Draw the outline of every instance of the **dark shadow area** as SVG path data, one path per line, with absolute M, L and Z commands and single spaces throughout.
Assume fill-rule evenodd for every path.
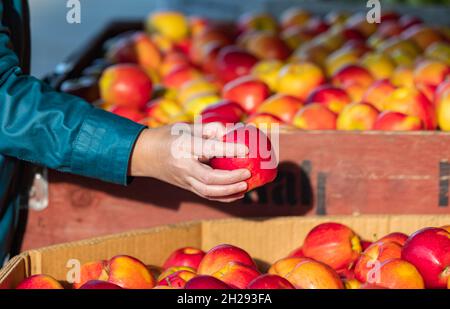
M 62 183 L 72 184 L 64 194 L 67 201 L 73 207 L 77 208 L 90 207 L 96 203 L 95 191 L 103 192 L 116 198 L 148 204 L 158 207 L 178 210 L 182 202 L 201 204 L 218 210 L 235 217 L 256 217 L 277 216 L 304 215 L 313 209 L 313 197 L 308 168 L 304 163 L 300 166 L 292 162 L 282 162 L 279 166 L 278 175 L 274 182 L 248 193 L 245 199 L 229 204 L 224 204 L 203 199 L 187 191 L 153 179 L 135 179 L 132 184 L 127 187 L 111 184 L 78 176 L 54 172 L 50 173 L 50 180 L 53 184 Z

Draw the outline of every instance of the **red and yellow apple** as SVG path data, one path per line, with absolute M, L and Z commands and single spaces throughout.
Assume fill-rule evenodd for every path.
M 232 158 L 228 157 L 217 157 L 210 160 L 211 167 L 223 170 L 248 169 L 251 173 L 251 177 L 246 182 L 248 186 L 246 191 L 248 191 L 273 181 L 277 175 L 277 167 L 278 163 L 276 158 L 275 151 L 272 147 L 270 140 L 263 132 L 254 126 L 250 125 L 240 125 L 225 135 L 223 141 L 230 143 L 237 143 L 246 145 L 249 149 L 249 153 L 244 157 L 236 157 Z
M 317 87 L 324 83 L 325 77 L 320 67 L 310 62 L 296 62 L 294 63 L 290 63 L 284 66 L 279 72 L 276 91 L 283 94 L 294 96 L 303 101 L 305 101 L 312 91 Z
M 303 248 L 303 252 L 307 258 L 308 257 L 324 263 L 336 270 L 346 269 L 350 269 L 359 257 L 361 250 L 360 238 L 351 228 L 339 223 L 330 222 L 318 225 L 309 232 L 304 241 Z
M 308 97 L 306 103 L 317 103 L 321 104 L 325 106 L 332 111 L 336 113 L 340 113 L 344 107 L 352 102 L 350 97 L 345 90 L 340 88 L 329 85 L 324 85 L 316 88 Z
M 260 274 L 254 267 L 248 266 L 238 262 L 229 262 L 217 271 L 211 275 L 220 280 L 233 288 L 241 289 L 245 289 L 253 280 L 260 276 Z
M 375 276 L 375 284 L 381 287 L 391 289 L 424 289 L 424 281 L 421 275 L 417 269 L 414 265 L 404 260 L 397 258 L 384 261 L 379 267 L 379 276 L 377 279 Z
M 202 275 L 193 278 L 186 283 L 185 285 L 185 289 L 189 290 L 196 289 L 204 289 L 221 290 L 232 289 L 230 286 L 218 279 L 214 277 L 206 275 Z
M 279 118 L 285 122 L 291 124 L 295 116 L 299 109 L 303 106 L 303 102 L 299 99 L 295 97 L 287 95 L 281 94 L 276 94 L 266 99 L 257 109 L 256 112 L 259 113 L 267 113 L 275 116 Z
M 199 265 L 205 254 L 202 250 L 197 248 L 191 247 L 185 247 L 174 251 L 163 264 L 163 268 L 166 269 L 176 266 L 185 266 L 190 267 L 194 269 L 197 269 Z
M 425 95 L 415 88 L 410 88 L 402 87 L 395 90 L 388 96 L 384 102 L 384 106 L 385 110 L 402 113 L 411 116 L 418 117 L 423 123 L 425 129 L 430 130 L 434 130 L 437 126 L 436 111 L 434 106 Z
M 264 290 L 273 289 L 295 289 L 295 288 L 289 281 L 282 277 L 277 275 L 266 274 L 260 276 L 256 278 L 251 282 L 249 284 L 246 289 L 266 289 Z
M 39 275 L 34 275 L 29 277 L 25 279 L 17 285 L 16 289 L 63 289 L 62 285 L 55 279 L 53 277 L 46 275 L 41 274 Z
M 105 70 L 102 75 L 99 82 L 100 86 L 101 98 L 107 103 L 119 106 L 126 106 L 131 108 L 142 109 L 151 98 L 153 87 L 152 82 L 148 76 L 139 66 L 132 64 L 119 64 L 110 67 Z
M 269 97 L 270 93 L 270 89 L 265 83 L 250 76 L 243 76 L 232 81 L 226 84 L 223 88 L 222 93 L 222 97 L 227 100 L 235 102 L 241 105 L 241 106 L 247 113 L 251 113 L 257 111 L 258 107 Z
M 344 108 L 337 118 L 336 126 L 338 130 L 372 130 L 376 121 L 378 118 L 379 112 L 373 105 L 366 103 L 352 103 Z
M 402 255 L 403 259 L 411 263 L 418 269 L 424 280 L 427 288 L 445 288 L 447 284 L 447 281 L 450 276 L 450 234 L 447 230 L 439 228 L 424 228 L 412 234 L 403 246 Z
M 293 123 L 296 127 L 305 130 L 336 130 L 337 115 L 323 104 L 316 103 L 312 103 L 306 105 L 298 111 L 294 118 Z
M 409 116 L 405 114 L 397 112 L 386 111 L 384 112 L 380 113 L 373 126 L 373 130 L 388 131 L 409 131 L 422 130 L 423 128 L 422 121 L 418 117 L 414 116 Z
M 378 242 L 374 243 L 365 250 L 362 253 L 355 266 L 355 271 L 354 269 L 355 276 L 359 281 L 364 283 L 368 281 L 370 282 L 371 271 L 376 271 L 375 267 L 380 264 L 389 259 L 395 258 L 400 259 L 401 255 L 402 246 L 398 243 L 391 241 L 386 242 Z
M 344 287 L 343 283 L 336 272 L 329 266 L 325 264 L 318 261 L 312 260 L 306 260 L 296 265 L 292 271 L 287 274 L 285 278 L 294 285 L 295 288 L 300 289 L 343 289 Z
M 216 75 L 226 83 L 234 80 L 239 77 L 251 74 L 252 69 L 258 61 L 256 57 L 246 51 L 239 48 L 235 46 L 228 46 L 221 49 L 217 56 L 215 66 L 216 71 Z

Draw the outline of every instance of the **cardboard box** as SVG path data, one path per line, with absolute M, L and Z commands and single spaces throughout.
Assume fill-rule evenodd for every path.
M 160 266 L 173 250 L 186 246 L 194 246 L 207 250 L 218 244 L 229 243 L 243 248 L 251 254 L 259 263 L 261 270 L 267 269 L 268 265 L 290 253 L 294 249 L 300 246 L 308 231 L 319 223 L 330 221 L 340 222 L 353 228 L 363 239 L 374 240 L 390 232 L 398 231 L 410 234 L 421 228 L 431 226 L 439 226 L 450 224 L 450 215 L 415 215 L 389 216 L 342 216 L 320 217 L 293 217 L 265 219 L 229 219 L 178 224 L 159 227 L 59 245 L 35 250 L 31 250 L 13 258 L 0 272 L 0 288 L 14 288 L 19 282 L 28 276 L 42 273 L 51 275 L 64 282 L 68 269 L 65 264 L 71 259 L 76 259 L 83 263 L 94 260 L 103 259 L 108 259 L 117 254 L 127 254 L 137 257 L 147 264 Z

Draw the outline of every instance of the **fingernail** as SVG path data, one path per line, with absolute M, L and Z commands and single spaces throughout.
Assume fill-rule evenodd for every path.
M 242 176 L 246 178 L 244 179 L 247 179 L 251 177 L 251 172 L 249 170 L 245 170 L 242 172 Z
M 247 189 L 247 183 L 243 182 L 245 183 L 241 183 L 239 186 L 239 188 L 242 192 L 243 191 Z

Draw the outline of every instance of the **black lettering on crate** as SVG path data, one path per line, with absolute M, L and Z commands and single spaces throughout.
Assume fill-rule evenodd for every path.
M 450 167 L 450 163 L 447 161 L 441 161 L 439 164 L 439 207 L 448 207 L 449 205 L 449 193 Z
M 317 205 L 316 214 L 319 215 L 326 215 L 326 174 L 321 172 L 320 171 L 317 175 Z
M 296 189 L 296 173 L 292 170 L 285 169 L 279 171 L 277 177 L 272 186 L 272 199 L 274 204 L 280 206 L 287 205 L 294 206 L 297 204 Z
M 306 206 L 308 207 L 312 206 L 313 198 L 313 192 L 311 184 L 310 176 L 312 171 L 312 163 L 310 160 L 306 160 L 301 163 L 300 168 L 299 178 L 300 194 L 300 203 L 302 206 Z

